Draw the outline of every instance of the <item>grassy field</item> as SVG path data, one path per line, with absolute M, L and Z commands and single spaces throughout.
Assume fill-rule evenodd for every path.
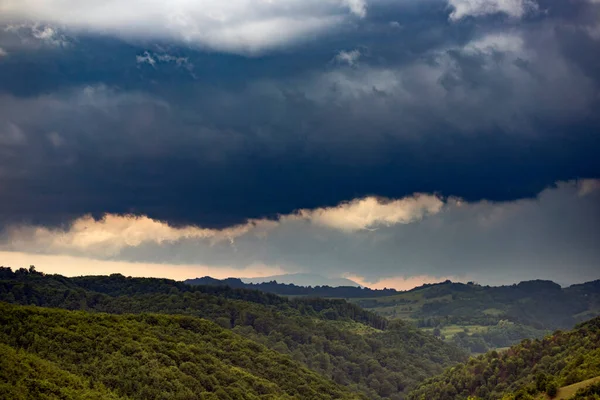
M 326 321 L 319 319 L 313 319 L 314 322 L 318 324 L 332 324 L 337 326 L 341 329 L 355 333 L 361 335 L 371 334 L 373 333 L 382 332 L 381 330 L 374 328 L 364 324 L 353 321 Z
M 467 334 L 471 335 L 475 333 L 481 333 L 486 331 L 489 327 L 478 325 L 447 325 L 440 329 L 442 335 L 447 339 L 451 339 L 455 335 L 460 332 L 467 330 Z M 433 332 L 434 328 L 421 328 L 424 330 L 429 332 Z
M 597 377 L 593 378 L 577 383 L 567 386 L 560 388 L 556 397 L 553 398 L 553 400 L 566 400 L 570 398 L 575 395 L 578 389 L 584 388 L 595 383 L 600 382 L 600 376 Z M 550 396 L 544 395 L 538 398 L 540 400 L 550 400 Z

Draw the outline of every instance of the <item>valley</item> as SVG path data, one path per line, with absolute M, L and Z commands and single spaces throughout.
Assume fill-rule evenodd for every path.
M 365 288 L 320 286 L 307 288 L 290 284 L 281 284 L 273 281 L 259 284 L 246 284 L 236 279 L 216 280 L 207 277 L 186 282 L 254 289 L 295 298 L 310 297 L 340 298 L 389 319 L 406 321 L 449 343 L 462 348 L 470 353 L 479 354 L 505 348 L 527 338 L 540 338 L 557 329 L 569 329 L 579 322 L 600 315 L 600 281 L 594 281 L 563 288 L 554 282 L 541 280 L 524 282 L 508 286 L 483 286 L 471 282 L 466 284 L 448 281 L 435 284 L 428 284 L 403 292 L 391 289 L 375 290 Z

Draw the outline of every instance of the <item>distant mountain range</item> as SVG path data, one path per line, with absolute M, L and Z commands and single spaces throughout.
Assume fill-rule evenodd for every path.
M 343 298 L 369 298 L 394 295 L 400 293 L 393 289 L 375 290 L 368 288 L 361 287 L 355 282 L 345 279 L 333 279 L 321 278 L 323 281 L 331 283 L 344 283 L 349 282 L 350 284 L 346 286 L 331 286 L 324 284 L 313 286 L 306 286 L 289 283 L 290 284 L 283 283 L 276 279 L 260 283 L 247 283 L 243 280 L 239 278 L 229 278 L 221 280 L 207 276 L 205 277 L 185 280 L 184 283 L 192 285 L 227 286 L 232 288 L 257 290 L 270 293 L 287 296 L 301 296 L 320 297 Z M 303 274 L 293 274 L 296 275 L 308 275 L 303 279 L 313 281 L 319 275 Z M 265 278 L 255 278 L 261 280 L 278 277 L 269 277 Z M 289 275 L 281 275 L 285 278 Z
M 349 279 L 341 278 L 329 278 L 321 275 L 308 273 L 297 273 L 293 274 L 286 274 L 263 277 L 249 278 L 240 278 L 244 283 L 253 284 L 257 284 L 274 281 L 285 284 L 291 284 L 308 287 L 323 286 L 338 287 L 343 286 L 362 287 L 359 284 Z

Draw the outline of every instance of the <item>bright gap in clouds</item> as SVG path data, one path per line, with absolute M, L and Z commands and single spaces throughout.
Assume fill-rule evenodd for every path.
M 377 288 L 390 287 L 402 289 L 445 280 L 474 281 L 484 284 L 508 284 L 531 279 L 551 279 L 563 285 L 598 279 L 600 252 L 593 245 L 600 239 L 599 220 L 600 180 L 583 180 L 560 183 L 541 192 L 536 198 L 502 202 L 466 202 L 455 198 L 443 199 L 433 195 L 420 194 L 394 200 L 369 197 L 346 202 L 334 207 L 303 210 L 271 220 L 251 220 L 246 224 L 221 230 L 191 226 L 176 227 L 142 216 L 107 215 L 102 221 L 83 216 L 65 229 L 52 229 L 41 226 L 15 226 L 3 232 L 0 249 L 3 262 L 11 261 L 13 267 L 34 264 L 44 271 L 60 272 L 68 275 L 118 272 L 129 275 L 166 277 L 180 279 L 208 275 L 219 278 L 234 277 L 255 277 L 304 272 L 334 277 L 348 277 L 362 285 Z
M 423 275 L 408 277 L 400 277 L 386 278 L 373 282 L 366 281 L 363 277 L 353 275 L 349 275 L 345 277 L 355 282 L 362 286 L 368 287 L 372 289 L 388 289 L 392 288 L 400 291 L 409 290 L 421 286 L 425 284 L 442 282 L 448 280 L 455 282 L 466 282 L 470 279 L 464 277 L 448 276 L 443 276 L 443 277 Z
M 74 276 L 95 275 L 107 275 L 118 273 L 126 276 L 166 278 L 177 280 L 183 280 L 197 277 L 208 276 L 218 279 L 225 279 L 229 277 L 263 277 L 286 273 L 281 268 L 262 265 L 256 265 L 240 269 L 220 266 L 214 267 L 203 265 L 161 264 L 157 263 L 133 262 L 101 260 L 63 255 L 55 255 L 0 251 L 1 265 L 15 270 L 19 268 L 27 268 L 31 265 L 35 266 L 38 271 L 50 274 L 58 274 L 70 277 Z
M 448 0 L 449 5 L 453 8 L 453 12 L 449 15 L 451 20 L 456 21 L 469 16 L 477 17 L 492 14 L 502 13 L 514 18 L 521 18 L 528 13 L 535 12 L 538 8 L 537 3 L 533 0 Z
M 19 268 L 27 268 L 31 265 L 35 266 L 36 270 L 48 274 L 59 274 L 67 277 L 93 275 L 108 275 L 117 273 L 125 276 L 167 278 L 181 281 L 192 278 L 210 276 L 217 279 L 236 278 L 258 278 L 286 274 L 291 272 L 278 267 L 255 265 L 241 269 L 237 268 L 219 266 L 168 264 L 98 260 L 80 257 L 0 251 L 1 265 L 15 270 Z M 350 275 L 345 277 L 363 286 L 374 289 L 393 288 L 397 290 L 409 290 L 427 283 L 436 283 L 449 279 L 453 281 L 467 281 L 462 277 L 443 277 L 420 275 L 422 276 L 388 278 L 375 282 L 367 282 L 362 277 Z

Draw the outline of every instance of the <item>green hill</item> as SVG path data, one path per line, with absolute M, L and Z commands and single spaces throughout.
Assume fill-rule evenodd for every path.
M 16 400 L 37 399 L 92 400 L 120 400 L 124 398 L 110 391 L 100 383 L 92 384 L 89 380 L 61 369 L 55 364 L 21 349 L 17 350 L 0 342 L 0 398 Z
M 350 300 L 362 307 L 392 319 L 403 319 L 411 321 L 421 328 L 429 331 L 454 344 L 476 353 L 482 353 L 489 349 L 506 347 L 519 342 L 525 338 L 540 338 L 557 329 L 570 329 L 577 323 L 600 315 L 600 280 L 563 288 L 554 282 L 538 280 L 523 282 L 514 285 L 494 287 L 450 282 L 424 285 L 415 289 L 390 296 L 381 296 L 369 299 L 357 298 Z
M 578 325 L 573 331 L 563 332 L 559 331 L 541 340 L 527 340 L 502 352 L 493 351 L 471 359 L 466 363 L 449 368 L 441 375 L 426 381 L 410 393 L 409 399 L 466 399 L 470 396 L 485 399 L 535 399 L 541 393 L 553 394 L 559 388 L 599 376 L 600 372 L 600 317 Z
M 288 357 L 275 352 L 200 318 L 151 314 L 125 315 L 114 315 L 11 305 L 0 303 L 0 343 L 10 347 L 19 364 L 4 363 L 3 375 L 29 374 L 38 383 L 29 385 L 31 398 L 36 391 L 51 393 L 65 385 L 83 393 L 97 387 L 111 391 L 119 396 L 132 399 L 191 399 L 195 398 L 244 399 L 271 399 L 300 398 L 349 399 L 358 397 L 331 381 L 297 364 Z M 31 372 L 23 372 L 18 365 L 33 361 Z M 46 374 L 32 373 L 39 366 Z M 61 368 L 52 370 L 51 365 Z
M 160 313 L 204 318 L 253 342 L 270 348 L 317 373 L 321 376 L 371 399 L 402 399 L 409 390 L 425 379 L 442 372 L 444 368 L 466 359 L 465 353 L 402 321 L 389 322 L 385 319 L 340 299 L 334 300 L 305 298 L 292 300 L 256 291 L 209 286 L 191 286 L 165 279 L 128 278 L 120 275 L 72 278 L 55 275 L 48 275 L 22 269 L 14 272 L 5 268 L 0 270 L 0 301 L 15 303 L 117 314 L 132 313 Z

